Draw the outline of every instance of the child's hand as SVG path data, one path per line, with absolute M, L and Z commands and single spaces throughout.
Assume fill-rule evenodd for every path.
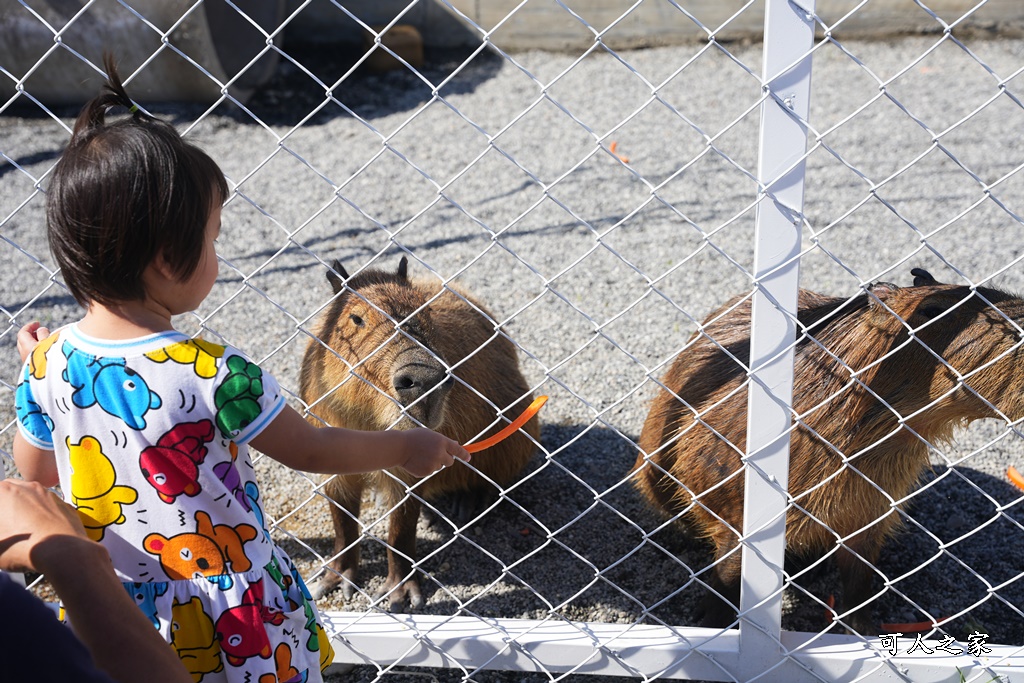
M 438 470 L 451 465 L 458 459 L 469 462 L 472 456 L 457 442 L 438 433 L 423 428 L 400 432 L 405 438 L 404 448 L 407 455 L 401 467 L 417 477 L 424 477 Z
M 50 336 L 50 330 L 36 321 L 27 324 L 20 329 L 17 338 L 17 347 L 23 363 L 24 363 L 35 346 L 41 341 Z

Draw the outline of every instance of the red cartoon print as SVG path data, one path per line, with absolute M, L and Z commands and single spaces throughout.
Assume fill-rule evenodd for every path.
M 252 583 L 243 595 L 241 604 L 222 613 L 218 618 L 215 625 L 216 636 L 227 661 L 234 666 L 240 666 L 249 658 L 256 656 L 268 660 L 272 654 L 272 647 L 263 624 L 281 625 L 285 618 L 283 613 L 264 605 L 264 593 L 261 579 Z
M 195 496 L 202 490 L 198 480 L 199 472 L 198 465 L 202 463 L 207 454 L 206 444 L 215 438 L 215 429 L 211 420 L 205 419 L 197 422 L 180 423 L 160 437 L 156 444 L 143 450 L 140 457 L 141 470 L 146 479 L 156 490 L 161 500 L 169 504 L 174 503 L 178 495 Z

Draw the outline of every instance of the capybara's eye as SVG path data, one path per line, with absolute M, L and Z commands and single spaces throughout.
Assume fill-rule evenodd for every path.
M 186 547 L 184 547 L 180 550 L 179 554 L 182 560 L 189 561 L 192 557 L 192 553 L 190 549 Z
M 362 317 L 355 314 L 350 314 L 350 320 L 358 327 L 362 327 L 365 323 Z
M 243 637 L 239 634 L 233 634 L 227 638 L 228 644 L 232 646 L 237 648 L 243 641 Z

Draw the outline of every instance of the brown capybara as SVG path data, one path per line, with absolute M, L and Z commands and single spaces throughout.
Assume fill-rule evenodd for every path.
M 405 429 L 420 425 L 439 432 L 463 444 L 498 431 L 528 407 L 534 397 L 520 370 L 515 345 L 499 330 L 487 309 L 465 292 L 442 291 L 441 282 L 410 279 L 404 256 L 396 272 L 368 269 L 351 278 L 336 260 L 327 276 L 336 296 L 322 315 L 302 362 L 300 384 L 310 423 L 363 430 Z M 311 590 L 319 598 L 342 583 L 346 599 L 353 595 L 360 556 L 358 519 L 364 487 L 376 490 L 386 510 L 397 507 L 390 514 L 388 533 L 388 577 L 380 594 L 387 594 L 391 609 L 422 607 L 423 597 L 413 569 L 420 498 L 430 500 L 453 492 L 465 499 L 476 499 L 514 481 L 535 452 L 541 431 L 536 416 L 522 430 L 487 450 L 475 454 L 470 465 L 458 463 L 421 480 L 400 469 L 334 477 L 325 484 L 324 491 L 336 504 L 331 505 L 335 534 L 335 558 L 322 579 Z M 415 483 L 414 495 L 407 495 L 407 488 Z
M 877 634 L 871 612 L 873 564 L 900 522 L 899 511 L 929 465 L 929 443 L 949 442 L 954 430 L 976 419 L 1004 416 L 1012 421 L 1024 417 L 1024 353 L 1018 321 L 1024 320 L 1024 300 L 999 290 L 940 284 L 925 270 L 913 269 L 914 287 L 877 283 L 866 293 L 848 300 L 801 290 L 798 301 L 799 337 L 795 351 L 794 408 L 799 418 L 791 439 L 789 491 L 796 503 L 787 513 L 787 552 L 794 557 L 813 557 L 835 550 L 843 588 L 838 611 L 845 626 L 862 634 Z M 634 475 L 640 492 L 654 505 L 681 518 L 690 530 L 713 541 L 717 563 L 707 583 L 729 603 L 709 592 L 703 604 L 703 625 L 723 628 L 734 621 L 739 595 L 740 557 L 737 534 L 742 528 L 744 484 L 740 458 L 746 447 L 747 391 L 744 386 L 750 346 L 750 301 L 737 298 L 706 318 L 703 335 L 695 335 L 669 368 L 643 427 Z

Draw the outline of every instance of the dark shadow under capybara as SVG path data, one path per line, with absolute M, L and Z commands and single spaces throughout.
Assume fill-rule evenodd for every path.
M 463 291 L 442 288 L 441 282 L 410 279 L 404 256 L 396 272 L 368 269 L 350 278 L 336 260 L 327 276 L 337 296 L 322 314 L 301 366 L 301 398 L 308 407 L 307 419 L 314 424 L 365 430 L 403 429 L 422 425 L 462 443 L 497 432 L 529 405 L 533 397 L 520 369 L 515 345 L 496 327 L 495 319 L 479 302 Z M 335 558 L 323 578 L 311 590 L 319 598 L 342 582 L 346 599 L 353 595 L 360 556 L 358 519 L 364 488 L 376 489 L 390 515 L 388 533 L 388 575 L 383 591 L 392 609 L 423 606 L 423 597 L 412 567 L 416 557 L 416 528 L 421 506 L 418 497 L 429 501 L 453 492 L 468 500 L 468 505 L 515 480 L 534 453 L 540 435 L 539 421 L 535 416 L 518 433 L 473 456 L 470 466 L 460 462 L 421 480 L 400 469 L 333 477 L 323 489 L 336 504 L 330 505 L 335 531 Z M 416 484 L 414 497 L 406 489 Z
M 901 522 L 899 511 L 929 465 L 929 443 L 949 443 L 955 430 L 976 419 L 998 417 L 1014 420 L 1024 417 L 1024 354 L 1018 322 L 1024 320 L 1024 300 L 995 289 L 940 284 L 923 269 L 913 269 L 914 287 L 878 283 L 853 299 L 831 297 L 804 290 L 800 292 L 793 401 L 798 420 L 791 438 L 789 491 L 796 504 L 787 511 L 787 553 L 811 558 L 834 550 L 843 588 L 837 612 L 846 627 L 865 635 L 878 633 L 871 611 L 873 568 L 885 543 Z M 712 541 L 717 562 L 707 583 L 712 588 L 703 604 L 703 625 L 723 628 L 734 622 L 739 598 L 740 559 L 737 532 L 742 529 L 744 482 L 740 459 L 746 448 L 747 392 L 745 387 L 750 346 L 750 299 L 736 298 L 710 315 L 670 367 L 643 427 L 633 476 L 640 492 L 655 506 L 682 519 L 691 531 Z

